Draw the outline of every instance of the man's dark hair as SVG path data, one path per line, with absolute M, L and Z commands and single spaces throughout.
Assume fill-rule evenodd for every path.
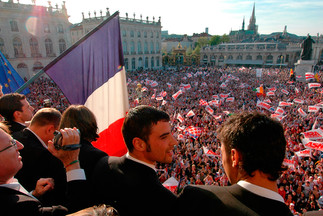
M 262 114 L 256 113 L 242 113 L 231 116 L 218 130 L 218 138 L 222 144 L 224 144 L 226 153 L 230 155 L 233 148 L 240 152 L 242 155 L 242 167 L 250 177 L 254 171 L 258 170 L 269 175 L 268 179 L 273 181 L 278 179 L 281 173 L 285 168 L 282 164 L 284 157 L 285 159 L 286 142 L 283 128 L 281 123 Z
M 137 137 L 147 142 L 148 138 L 151 133 L 152 126 L 156 124 L 160 121 L 169 121 L 170 119 L 169 115 L 165 112 L 157 109 L 153 107 L 142 105 L 143 106 L 138 106 L 130 110 L 125 118 L 122 128 L 122 133 L 129 152 L 132 152 L 134 148 L 132 142 L 135 137 Z
M 35 125 L 39 126 L 43 126 L 51 124 L 54 125 L 55 128 L 58 128 L 61 118 L 61 113 L 57 110 L 54 108 L 43 108 L 39 110 L 38 110 L 34 116 L 33 117 L 30 123 L 31 126 Z
M 11 93 L 3 95 L 0 99 L 0 114 L 4 117 L 6 121 L 14 121 L 14 119 L 13 115 L 15 111 L 22 111 L 23 103 L 20 101 L 26 99 L 25 95 L 17 93 Z

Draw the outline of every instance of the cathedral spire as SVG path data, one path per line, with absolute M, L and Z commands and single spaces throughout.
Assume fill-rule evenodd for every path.
M 243 32 L 245 29 L 245 17 L 243 19 L 242 28 Z
M 258 30 L 256 23 L 255 8 L 255 4 L 254 2 L 252 14 L 249 21 L 248 30 L 250 30 L 254 31 L 255 34 L 257 34 L 257 30 Z

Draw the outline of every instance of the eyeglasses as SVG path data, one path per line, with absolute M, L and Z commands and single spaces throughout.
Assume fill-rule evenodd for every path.
M 10 145 L 9 146 L 4 148 L 5 149 L 0 150 L 0 153 L 12 147 L 16 147 L 14 148 L 17 149 L 17 140 L 13 139 L 12 139 L 8 142 L 10 142 Z

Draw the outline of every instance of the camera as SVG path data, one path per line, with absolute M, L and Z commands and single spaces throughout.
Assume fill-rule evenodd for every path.
M 54 147 L 58 150 L 62 149 L 60 150 L 70 151 L 78 149 L 81 147 L 81 144 L 74 144 L 62 146 L 62 135 L 59 131 L 55 131 L 54 134 L 54 140 L 53 138 Z M 80 132 L 77 128 L 77 130 L 80 135 Z

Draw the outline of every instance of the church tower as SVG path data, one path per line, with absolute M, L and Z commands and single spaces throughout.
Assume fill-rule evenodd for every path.
M 245 29 L 245 16 L 243 19 L 242 27 L 242 31 L 246 30 Z
M 254 31 L 254 35 L 255 34 L 259 33 L 257 32 L 258 30 L 258 26 L 256 24 L 255 9 L 255 2 L 254 4 L 252 14 L 249 21 L 248 30 Z

